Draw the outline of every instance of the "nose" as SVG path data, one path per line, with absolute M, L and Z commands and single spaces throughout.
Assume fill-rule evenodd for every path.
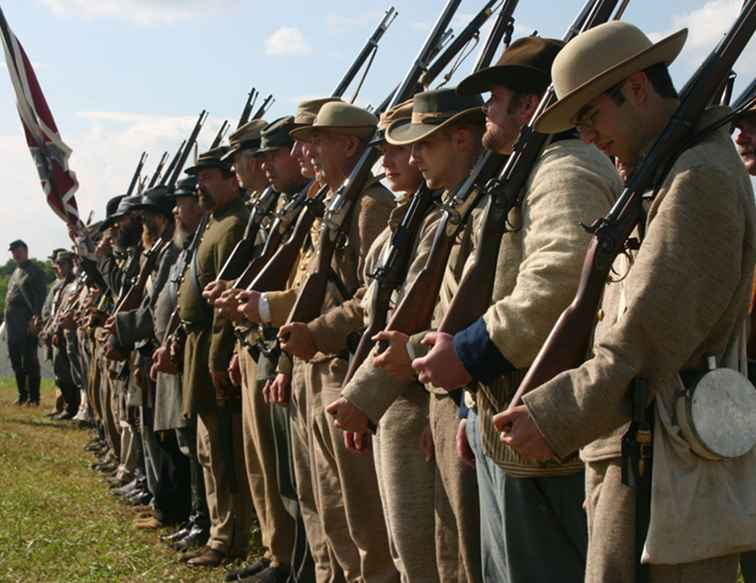
M 414 167 L 419 167 L 420 161 L 420 156 L 418 150 L 417 144 L 413 144 L 411 147 L 410 152 L 409 164 Z
M 750 133 L 740 129 L 734 141 L 739 145 L 743 146 L 747 145 L 751 143 L 751 138 Z

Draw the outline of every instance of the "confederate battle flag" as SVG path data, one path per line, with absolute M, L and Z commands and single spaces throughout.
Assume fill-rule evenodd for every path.
M 0 11 L 0 29 L 7 67 L 17 98 L 17 107 L 30 151 L 36 165 L 47 200 L 54 212 L 70 225 L 77 227 L 80 223 L 75 195 L 79 185 L 74 173 L 68 168 L 68 159 L 72 150 L 63 142 L 27 55 L 16 37 L 9 28 L 1 9 Z

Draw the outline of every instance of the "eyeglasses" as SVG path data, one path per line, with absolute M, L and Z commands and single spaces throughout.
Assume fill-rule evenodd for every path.
M 593 131 L 594 129 L 596 118 L 600 110 L 598 105 L 587 105 L 581 109 L 575 117 L 573 122 L 576 130 L 580 133 Z M 619 106 L 625 102 L 625 97 L 621 90 L 625 82 L 623 81 L 607 89 L 603 94 L 609 97 L 615 103 Z

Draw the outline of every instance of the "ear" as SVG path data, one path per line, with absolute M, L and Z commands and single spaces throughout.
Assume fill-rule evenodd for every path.
M 637 104 L 643 104 L 647 101 L 650 84 L 650 82 L 647 76 L 644 72 L 640 71 L 635 73 L 628 77 L 625 83 L 625 94 L 627 98 Z
M 520 106 L 515 115 L 516 115 L 518 123 L 522 126 L 526 125 L 532 118 L 541 100 L 540 96 L 534 94 L 530 94 L 520 101 Z
M 345 157 L 350 158 L 354 157 L 360 149 L 361 142 L 359 138 L 355 136 L 347 135 L 345 136 L 344 149 Z

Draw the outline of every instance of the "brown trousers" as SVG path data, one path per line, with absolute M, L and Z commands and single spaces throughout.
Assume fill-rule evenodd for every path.
M 621 464 L 619 459 L 586 463 L 586 506 L 588 522 L 588 551 L 585 583 L 635 583 L 635 570 L 634 543 L 635 533 L 635 498 L 632 490 L 621 482 Z M 651 583 L 735 583 L 737 574 L 738 554 L 677 565 L 650 565 L 649 576 Z M 686 533 L 679 533 L 683 538 Z
M 358 456 L 346 449 L 342 431 L 335 428 L 332 421 L 323 408 L 312 412 L 314 469 L 320 501 L 319 506 L 327 538 L 348 581 L 357 581 L 367 583 L 396 582 L 400 580 L 389 551 L 388 537 L 379 494 L 372 452 Z M 307 364 L 305 372 L 308 399 L 319 395 L 324 406 L 340 397 L 341 386 L 347 370 L 347 362 L 341 359 L 334 358 L 327 361 Z
M 446 395 L 430 394 L 429 418 L 434 446 L 437 474 L 434 499 L 436 512 L 435 541 L 440 580 L 445 583 L 459 582 L 482 583 L 479 510 L 477 480 L 475 470 L 462 462 L 456 452 L 456 431 L 459 424 L 459 408 L 452 398 Z
M 275 444 L 270 413 L 270 405 L 264 401 L 262 390 L 265 382 L 257 379 L 257 365 L 249 350 L 239 342 L 237 348 L 242 376 L 242 422 L 245 468 L 254 507 L 260 524 L 262 543 L 266 550 L 266 555 L 275 566 L 284 565 L 288 567 L 293 550 L 296 524 L 294 520 L 284 507 L 279 492 Z
M 373 455 L 392 557 L 403 582 L 422 583 L 439 583 L 439 577 L 435 553 L 429 551 L 434 539 L 433 535 L 435 526 L 434 497 L 436 473 L 434 460 L 426 461 L 420 446 L 421 436 L 427 425 L 429 402 L 428 393 L 418 385 L 412 386 L 389 407 L 381 419 L 377 433 L 373 439 Z
M 250 529 L 253 521 L 253 510 L 249 487 L 244 471 L 244 463 L 241 414 L 235 413 L 231 415 L 232 431 L 233 467 L 237 492 L 233 492 L 230 470 L 224 455 L 223 440 L 223 432 L 228 429 L 223 426 L 216 407 L 210 407 L 199 412 L 197 419 L 197 458 L 203 469 L 207 501 L 211 524 L 208 546 L 216 550 L 233 555 L 246 555 L 249 544 Z
M 312 411 L 323 411 L 319 395 L 308 399 L 304 372 L 307 364 L 297 360 L 294 365 L 292 374 L 289 410 L 291 437 L 291 448 L 298 501 L 308 543 L 315 567 L 315 579 L 317 583 L 341 583 L 345 581 L 344 575 L 328 542 L 318 506 L 320 499 L 316 490 L 317 486 L 313 469 L 312 436 Z

